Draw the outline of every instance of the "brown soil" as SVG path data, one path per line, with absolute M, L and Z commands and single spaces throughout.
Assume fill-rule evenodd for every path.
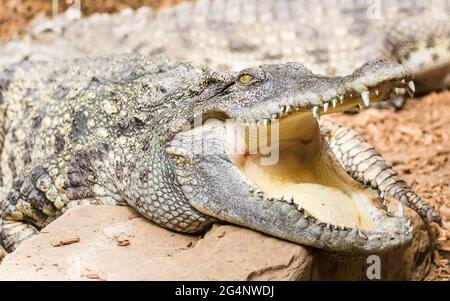
M 344 115 L 333 118 L 357 130 L 376 147 L 413 188 L 416 192 L 439 208 L 443 221 L 443 227 L 438 228 L 438 237 L 435 254 L 434 267 L 427 279 L 432 280 L 450 280 L 450 131 L 450 91 L 438 94 L 433 94 L 418 100 L 410 100 L 403 111 L 396 113 L 388 111 L 366 110 L 355 116 Z M 0 0 L 0 41 L 7 39 L 26 25 L 35 17 L 41 15 L 50 15 L 52 11 L 51 1 L 21 0 Z M 81 7 L 83 15 L 87 15 L 97 12 L 113 13 L 127 7 L 137 8 L 143 5 L 148 5 L 155 8 L 168 6 L 183 0 L 100 0 L 98 1 L 82 1 Z M 64 11 L 72 1 L 60 1 L 59 2 L 59 12 Z
M 36 17 L 45 15 L 50 16 L 52 13 L 52 0 L 0 0 L 0 42 L 9 39 L 13 34 L 18 32 L 32 20 Z M 143 6 L 149 6 L 153 8 L 159 8 L 169 6 L 184 0 L 106 0 L 86 1 L 80 0 L 82 14 L 86 16 L 96 12 L 113 13 L 128 7 L 135 8 Z M 75 2 L 75 0 L 58 0 L 58 11 L 62 12 Z

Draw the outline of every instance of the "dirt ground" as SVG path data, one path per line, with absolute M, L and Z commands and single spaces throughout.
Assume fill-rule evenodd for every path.
M 434 266 L 427 280 L 450 280 L 450 131 L 450 92 L 444 92 L 409 101 L 406 106 L 401 112 L 396 113 L 385 110 L 366 110 L 357 115 L 347 115 L 335 116 L 336 120 L 357 130 L 376 147 L 413 188 L 420 195 L 438 207 L 443 218 L 443 227 L 439 228 L 435 254 Z M 28 0 L 0 0 L 0 41 L 7 39 L 16 33 L 35 17 L 43 14 L 50 15 L 52 11 L 51 0 L 44 1 Z M 154 8 L 173 4 L 181 0 L 101 0 L 97 1 L 82 2 L 81 9 L 85 16 L 97 11 L 112 13 L 126 7 L 136 8 L 143 5 L 148 5 Z M 59 5 L 59 11 L 65 10 L 71 1 L 60 0 Z

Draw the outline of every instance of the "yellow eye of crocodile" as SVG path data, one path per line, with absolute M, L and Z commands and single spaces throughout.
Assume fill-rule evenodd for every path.
M 246 74 L 239 76 L 239 80 L 241 84 L 245 84 L 245 85 L 250 83 L 253 78 L 253 76 Z

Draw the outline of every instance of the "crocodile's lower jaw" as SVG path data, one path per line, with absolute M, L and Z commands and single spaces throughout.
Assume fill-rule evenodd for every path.
M 386 213 L 379 206 L 380 202 L 377 194 L 372 189 L 365 187 L 348 175 L 328 148 L 327 144 L 320 133 L 318 122 L 309 112 L 300 112 L 280 120 L 278 127 L 279 139 L 274 139 L 270 148 L 272 153 L 264 155 L 254 148 L 256 137 L 252 137 L 252 133 L 261 135 L 261 130 L 269 133 L 265 140 L 271 141 L 273 133 L 267 128 L 276 129 L 276 124 L 263 129 L 259 128 L 254 131 L 247 129 L 246 134 L 236 138 L 236 133 L 243 132 L 233 128 L 227 128 L 227 135 L 229 154 L 236 166 L 248 177 L 252 180 L 257 187 L 267 195 L 276 199 L 291 199 L 309 214 L 320 222 L 342 227 L 343 226 L 352 228 L 356 225 L 359 229 L 376 231 L 376 225 L 370 216 L 376 212 L 381 215 Z M 245 150 L 236 152 L 237 148 L 230 145 L 240 139 L 246 139 L 237 144 L 246 146 Z M 274 161 L 267 160 L 267 156 L 272 156 Z M 243 126 L 239 124 L 235 127 Z M 278 151 L 278 155 L 273 154 Z

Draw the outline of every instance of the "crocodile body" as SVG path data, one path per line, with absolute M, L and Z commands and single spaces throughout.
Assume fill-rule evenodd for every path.
M 450 85 L 450 1 L 401 1 L 332 0 L 310 1 L 286 0 L 199 0 L 194 2 L 186 2 L 168 9 L 158 11 L 142 8 L 136 11 L 127 10 L 112 16 L 99 14 L 81 19 L 73 18 L 73 11 L 49 20 L 39 22 L 18 38 L 0 48 L 0 57 L 4 58 L 4 63 L 19 62 L 25 60 L 45 60 L 102 55 L 112 53 L 137 52 L 147 56 L 163 53 L 180 60 L 206 64 L 216 70 L 237 70 L 262 64 L 293 61 L 302 63 L 315 73 L 331 76 L 348 74 L 368 60 L 381 56 L 391 59 L 408 67 L 414 75 L 418 94 L 446 88 Z
M 54 63 L 27 63 L 2 70 L 0 79 L 1 119 L 1 171 L 0 242 L 6 250 L 13 251 L 22 240 L 32 236 L 70 207 L 82 204 L 128 204 L 153 222 L 172 230 L 191 233 L 205 231 L 213 221 L 222 220 L 242 225 L 302 244 L 327 250 L 348 253 L 381 252 L 408 244 L 411 240 L 413 231 L 403 212 L 401 203 L 412 208 L 428 221 L 440 221 L 436 212 L 407 186 L 372 147 L 354 132 L 325 121 L 318 123 L 319 114 L 342 111 L 360 104 L 386 100 L 396 89 L 409 86 L 410 74 L 400 65 L 383 60 L 370 61 L 346 77 L 326 77 L 314 74 L 299 63 L 265 65 L 236 72 L 227 71 L 219 72 L 187 63 L 174 62 L 161 58 L 152 60 L 136 55 L 129 54 Z M 219 132 L 229 119 L 244 127 L 255 127 L 275 133 L 273 126 L 279 122 L 279 160 L 268 166 L 254 165 L 252 153 L 247 150 L 242 157 L 238 152 L 228 151 L 225 143 L 211 145 L 209 137 L 214 137 L 213 141 L 226 142 L 228 134 Z M 265 178 L 278 174 L 292 195 L 279 196 L 271 187 L 265 188 Z M 200 138 L 207 151 L 199 152 L 191 149 L 189 139 L 198 139 L 198 135 L 191 135 L 196 128 L 204 131 Z M 322 196 L 324 209 L 318 209 L 305 193 L 312 191 L 311 200 L 323 190 L 329 193 Z M 194 126 L 198 116 L 202 120 L 217 120 L 220 127 Z M 263 178 L 254 176 L 250 168 L 270 168 Z M 287 167 L 298 165 L 299 174 L 282 174 Z M 389 210 L 388 203 L 401 205 Z

